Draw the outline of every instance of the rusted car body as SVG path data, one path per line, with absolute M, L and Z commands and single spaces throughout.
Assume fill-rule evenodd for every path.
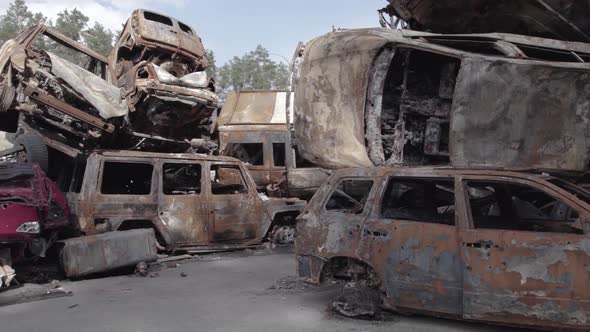
M 587 2 L 572 0 L 523 0 L 519 1 L 499 0 L 453 0 L 449 1 L 417 0 L 387 0 L 391 3 L 384 11 L 405 21 L 412 30 L 428 31 L 439 33 L 480 33 L 495 32 L 516 33 L 526 35 L 573 41 L 590 42 L 590 24 L 586 19 L 590 10 L 590 6 Z
M 310 198 L 321 185 L 329 175 L 329 171 L 316 167 L 301 158 L 291 146 L 288 123 L 293 123 L 291 118 L 288 122 L 286 107 L 287 91 L 243 91 L 236 93 L 228 93 L 223 107 L 217 119 L 217 126 L 220 154 L 237 158 L 245 163 L 259 190 L 268 194 L 292 197 Z
M 238 159 L 194 154 L 178 154 L 123 151 L 98 151 L 90 154 L 87 160 L 82 160 L 76 169 L 68 197 L 73 213 L 79 222 L 81 231 L 88 235 L 115 230 L 124 230 L 140 228 L 154 228 L 160 247 L 170 250 L 204 250 L 219 248 L 243 247 L 258 244 L 265 239 L 280 238 L 283 234 L 274 234 L 293 227 L 295 217 L 306 202 L 295 199 L 270 199 L 257 193 L 255 184 L 242 163 Z
M 113 137 L 116 125 L 128 111 L 124 102 L 120 97 L 119 89 L 107 82 L 107 58 L 74 41 L 49 27 L 40 25 L 29 28 L 4 44 L 0 50 L 0 66 L 2 70 L 2 90 L 0 108 L 0 117 L 2 121 L 2 131 L 16 132 L 19 122 L 19 113 L 23 115 L 23 122 L 42 135 L 50 146 L 69 155 L 75 155 L 79 149 Z M 43 50 L 42 46 L 50 43 L 72 57 L 81 57 L 88 60 L 86 68 L 82 68 L 52 53 Z
M 109 71 L 112 83 L 119 87 L 129 106 L 130 116 L 138 131 L 171 138 L 197 138 L 209 135 L 210 116 L 217 107 L 214 80 L 208 77 L 205 71 L 208 63 L 201 39 L 189 26 L 170 17 L 147 10 L 136 9 L 127 21 L 119 38 L 109 57 Z
M 20 124 L 26 131 L 38 133 L 46 145 L 71 157 L 96 148 L 131 149 L 154 151 L 182 152 L 191 147 L 189 140 L 197 138 L 192 148 L 209 150 L 212 145 L 202 143 L 209 138 L 212 112 L 217 106 L 217 96 L 214 91 L 214 85 L 204 71 L 207 63 L 200 38 L 187 26 L 171 18 L 142 10 L 136 10 L 124 28 L 119 40 L 108 59 L 49 27 L 40 25 L 29 28 L 4 44 L 0 50 L 0 65 L 2 72 L 0 103 L 1 130 L 15 132 L 19 124 L 19 113 L 24 115 Z M 169 39 L 175 37 L 175 43 Z
M 589 160 L 588 108 L 584 106 L 589 101 L 590 44 L 499 33 L 481 34 L 445 35 L 405 30 L 371 28 L 339 31 L 320 36 L 305 45 L 295 87 L 294 116 L 295 137 L 302 157 L 324 168 L 449 164 L 454 166 L 523 167 L 577 171 L 586 171 Z
M 590 260 L 590 193 L 581 187 L 543 173 L 422 167 L 402 168 L 343 169 L 336 171 L 316 194 L 298 218 L 295 246 L 299 275 L 314 284 L 333 279 L 367 279 L 382 292 L 385 306 L 396 310 L 493 323 L 534 327 L 552 330 L 561 329 L 590 330 L 590 289 L 587 285 Z

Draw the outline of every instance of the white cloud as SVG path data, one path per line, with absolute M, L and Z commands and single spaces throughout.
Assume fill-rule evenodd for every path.
M 190 2 L 187 0 L 169 0 L 164 2 L 155 0 L 127 0 L 123 1 L 109 0 L 27 0 L 27 5 L 32 12 L 40 12 L 53 21 L 57 18 L 57 14 L 64 9 L 78 9 L 90 18 L 89 27 L 97 22 L 114 31 L 121 30 L 124 23 L 134 9 L 139 8 L 148 8 L 153 10 L 165 12 L 167 7 L 184 8 Z M 5 12 L 8 7 L 11 0 L 0 0 L 0 11 Z

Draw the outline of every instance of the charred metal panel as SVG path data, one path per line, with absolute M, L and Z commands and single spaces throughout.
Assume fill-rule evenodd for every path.
M 536 65 L 527 65 L 480 59 L 465 59 L 459 74 L 453 106 L 450 139 L 452 143 L 451 154 L 452 165 L 463 167 L 475 166 L 526 167 L 582 171 L 588 167 L 589 156 L 586 152 L 590 150 L 590 109 L 587 104 L 590 99 L 590 73 L 582 70 Z
M 590 273 L 587 268 L 590 264 L 590 243 L 586 235 L 564 234 L 543 234 L 532 232 L 517 232 L 480 229 L 462 232 L 461 242 L 464 265 L 464 293 L 463 297 L 464 317 L 468 319 L 495 321 L 514 324 L 530 323 L 551 326 L 569 325 L 588 326 L 590 322 L 590 289 L 586 286 Z
M 575 41 L 590 42 L 590 25 L 586 19 L 590 11 L 590 7 L 587 2 L 574 0 L 523 0 L 519 1 L 503 0 L 454 0 L 450 1 L 416 0 L 390 0 L 390 13 L 408 22 L 412 29 L 442 33 L 465 33 L 504 32 Z
M 396 220 L 371 220 L 366 223 L 361 243 L 360 255 L 364 260 L 373 262 L 372 266 L 382 278 L 383 288 L 391 300 L 392 305 L 404 308 L 411 308 L 448 314 L 462 314 L 462 297 L 461 258 L 458 246 L 458 237 L 455 226 Z
M 140 262 L 149 262 L 157 260 L 156 242 L 153 230 L 149 229 L 140 229 L 116 232 L 111 232 L 97 235 L 74 238 L 62 241 L 64 246 L 61 253 L 61 261 L 67 277 L 79 277 L 95 273 L 102 272 L 126 266 L 133 266 Z
M 369 28 L 352 32 L 347 31 L 330 33 L 312 40 L 306 45 L 295 90 L 295 134 L 302 157 L 314 163 L 327 168 L 373 166 L 365 147 L 364 118 L 365 100 L 370 67 L 379 49 L 387 42 Z M 317 141 L 321 136 L 321 142 Z

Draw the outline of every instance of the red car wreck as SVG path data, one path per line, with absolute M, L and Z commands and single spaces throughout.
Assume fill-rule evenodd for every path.
M 415 312 L 466 320 L 549 329 L 590 330 L 590 268 L 590 193 L 581 187 L 546 174 L 487 170 L 466 170 L 447 168 L 420 167 L 406 168 L 343 169 L 335 172 L 315 195 L 298 219 L 295 246 L 299 275 L 314 284 L 336 279 L 350 281 L 362 286 L 361 295 L 375 294 L 375 306 L 383 305 L 387 308 L 402 312 Z M 382 293 L 383 303 L 378 300 Z
M 49 178 L 48 179 L 37 164 L 12 163 L 0 165 L 0 270 L 4 270 L 13 262 L 19 261 L 25 258 L 35 256 L 44 258 L 46 250 L 57 240 L 59 232 L 72 228 L 66 197 Z M 11 282 L 4 271 L 3 279 L 1 284 L 7 285 Z

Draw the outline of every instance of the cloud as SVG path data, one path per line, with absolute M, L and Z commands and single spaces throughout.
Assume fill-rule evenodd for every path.
M 40 12 L 55 22 L 58 13 L 65 9 L 78 9 L 90 18 L 89 27 L 97 22 L 114 31 L 121 30 L 123 25 L 133 10 L 137 8 L 149 8 L 153 10 L 165 12 L 170 6 L 179 9 L 185 8 L 189 4 L 189 0 L 168 0 L 164 5 L 162 1 L 152 0 L 127 0 L 125 1 L 107 0 L 27 0 L 27 5 L 32 12 Z M 0 0 L 0 11 L 5 12 L 12 0 Z

